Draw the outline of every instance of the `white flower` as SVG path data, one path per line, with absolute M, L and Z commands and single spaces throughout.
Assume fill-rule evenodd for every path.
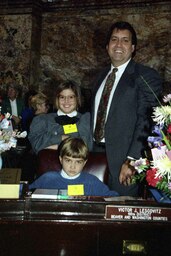
M 10 131 L 0 130 L 0 153 L 4 152 L 8 150 L 12 147 L 16 147 L 17 141 L 15 138 L 25 138 L 27 136 L 27 132 L 25 131 L 21 133 L 16 131 Z
M 137 160 L 132 160 L 130 161 L 130 165 L 134 167 L 137 172 L 140 173 L 144 171 L 147 167 L 147 159 L 145 158 L 141 158 Z
M 20 133 L 17 133 L 15 137 L 18 138 L 25 138 L 27 135 L 27 133 L 28 132 L 24 131 Z
M 6 142 L 0 144 L 0 153 L 4 152 L 10 149 L 11 148 L 9 144 L 10 143 L 4 143 Z
M 152 118 L 154 122 L 157 122 L 155 123 L 162 125 L 160 124 L 164 124 L 170 122 L 171 122 L 171 106 L 163 106 L 161 107 L 155 107 L 154 110 Z
M 9 122 L 7 119 L 8 118 L 4 118 L 1 122 L 0 124 L 0 128 L 3 129 L 8 129 L 10 123 Z
M 162 177 L 166 176 L 168 181 L 170 181 L 171 177 L 171 163 L 170 159 L 166 156 L 161 159 L 159 160 L 152 161 L 152 164 L 154 168 L 157 168 L 156 177 L 160 176 Z
M 7 112 L 5 115 L 6 120 L 7 119 L 11 118 L 11 114 Z

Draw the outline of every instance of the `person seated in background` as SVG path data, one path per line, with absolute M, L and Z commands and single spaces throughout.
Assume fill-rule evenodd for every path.
M 47 113 L 49 109 L 49 104 L 48 97 L 42 93 L 34 93 L 34 90 L 33 92 L 29 98 L 28 97 L 29 107 L 27 108 L 27 121 L 26 118 L 22 118 L 24 119 L 28 134 L 29 134 L 30 126 L 30 125 L 32 121 L 35 116 L 43 114 L 47 114 Z M 22 180 L 27 180 L 30 184 L 34 179 L 37 167 L 37 156 L 34 151 L 33 153 L 32 147 L 29 140 L 28 139 L 28 135 L 27 138 L 25 140 L 25 144 L 27 148 L 27 153 L 24 155 L 21 163 L 22 167 Z M 26 117 L 26 110 L 24 114 L 24 111 L 22 115 Z M 30 111 L 31 109 L 31 113 Z
M 48 97 L 44 94 L 40 92 L 41 93 L 38 93 L 31 98 L 31 107 L 32 107 L 34 112 L 34 116 L 36 116 L 40 114 L 44 114 L 48 113 L 49 109 L 49 101 Z
M 31 122 L 34 117 L 40 114 L 44 114 L 48 113 L 49 109 L 49 101 L 47 96 L 40 92 L 41 93 L 37 93 L 34 91 L 30 91 L 28 95 L 26 96 L 28 97 L 27 100 L 28 101 L 27 106 L 23 111 L 22 114 L 22 125 L 23 129 L 27 130 L 28 134 L 29 133 L 30 127 Z
M 37 94 L 38 93 L 34 90 L 30 90 L 26 92 L 24 101 L 25 103 L 25 107 L 21 114 L 22 120 L 21 118 L 22 126 L 22 130 L 25 131 L 29 132 L 29 130 L 30 124 L 34 116 L 34 111 L 31 105 L 31 100 L 33 96 Z
M 21 176 L 21 180 L 25 181 L 26 180 L 31 183 L 34 180 L 36 169 L 37 160 L 30 150 L 31 147 L 28 141 L 27 137 L 23 138 L 17 139 L 17 148 L 6 152 L 3 156 L 4 168 L 20 168 L 22 171 Z M 24 108 L 25 108 L 24 100 L 20 98 L 19 94 L 19 90 L 18 86 L 15 85 L 17 84 L 9 84 L 7 90 L 7 97 L 3 99 L 2 106 L 2 112 L 5 113 L 9 112 L 12 116 L 12 123 L 13 129 L 18 129 L 23 131 L 27 131 L 23 125 L 23 120 L 22 120 Z
M 59 159 L 62 166 L 61 171 L 50 171 L 45 173 L 35 180 L 29 187 L 30 190 L 38 188 L 41 189 L 60 189 L 67 190 L 69 185 L 77 186 L 78 185 L 83 185 L 83 190 L 82 194 L 86 196 L 120 196 L 116 191 L 110 191 L 108 187 L 95 176 L 86 172 L 87 171 L 82 171 L 88 159 L 89 150 L 87 146 L 84 141 L 80 138 L 74 138 L 70 137 L 62 141 L 58 148 L 59 154 Z
M 20 91 L 18 86 L 13 82 L 13 83 L 7 85 L 7 94 L 5 98 L 3 99 L 2 103 L 2 107 L 1 111 L 3 115 L 7 113 L 10 113 L 13 127 L 13 129 L 21 129 L 21 114 L 24 108 L 24 102 L 19 93 Z
M 78 85 L 71 81 L 67 81 L 58 85 L 56 95 L 56 100 L 57 113 L 51 113 L 39 115 L 34 118 L 30 126 L 30 130 L 28 138 L 31 144 L 33 150 L 37 153 L 41 150 L 46 148 L 53 149 L 57 150 L 59 145 L 62 141 L 68 137 L 79 137 L 83 139 L 90 149 L 92 142 L 90 130 L 90 113 L 88 112 L 81 114 L 78 110 L 81 105 L 81 96 L 80 89 Z

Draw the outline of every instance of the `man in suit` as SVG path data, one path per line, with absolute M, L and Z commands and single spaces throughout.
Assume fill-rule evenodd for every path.
M 10 113 L 11 114 L 13 129 L 19 129 L 21 124 L 21 114 L 24 108 L 24 102 L 22 98 L 20 97 L 19 96 L 19 88 L 14 82 L 10 84 L 8 84 L 7 89 L 7 96 L 3 99 L 2 104 L 2 114 Z
M 131 176 L 134 172 L 130 167 L 129 163 L 131 158 L 139 159 L 142 156 L 147 145 L 147 138 L 150 133 L 151 125 L 151 119 L 152 107 L 157 105 L 158 101 L 157 97 L 161 94 L 162 82 L 157 71 L 149 67 L 144 66 L 135 62 L 133 59 L 136 50 L 137 40 L 136 33 L 133 27 L 127 22 L 116 22 L 111 27 L 107 38 L 106 47 L 109 56 L 111 60 L 111 64 L 105 68 L 98 76 L 93 85 L 93 94 L 92 123 L 92 130 L 94 136 L 93 151 L 106 151 L 110 174 L 109 181 L 109 188 L 115 190 L 121 195 L 138 196 L 138 189 L 137 185 L 130 185 Z M 115 74 L 115 79 L 109 98 L 105 122 L 104 135 L 100 142 L 95 140 L 94 132 L 95 132 L 97 116 L 99 116 L 98 109 L 104 86 L 107 79 L 113 68 L 117 68 L 117 72 Z

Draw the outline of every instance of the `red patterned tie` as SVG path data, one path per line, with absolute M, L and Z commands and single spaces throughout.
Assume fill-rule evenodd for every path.
M 104 132 L 106 116 L 108 101 L 109 101 L 110 93 L 112 89 L 115 79 L 115 73 L 116 73 L 118 69 L 117 68 L 113 68 L 112 72 L 111 72 L 106 81 L 102 94 L 99 105 L 97 113 L 96 125 L 94 133 L 94 138 L 97 143 L 99 143 L 104 137 Z

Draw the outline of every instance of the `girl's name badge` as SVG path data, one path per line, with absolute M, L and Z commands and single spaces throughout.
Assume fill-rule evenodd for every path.
M 68 134 L 78 132 L 77 125 L 75 124 L 69 124 L 67 125 L 63 125 L 64 133 L 64 134 Z

